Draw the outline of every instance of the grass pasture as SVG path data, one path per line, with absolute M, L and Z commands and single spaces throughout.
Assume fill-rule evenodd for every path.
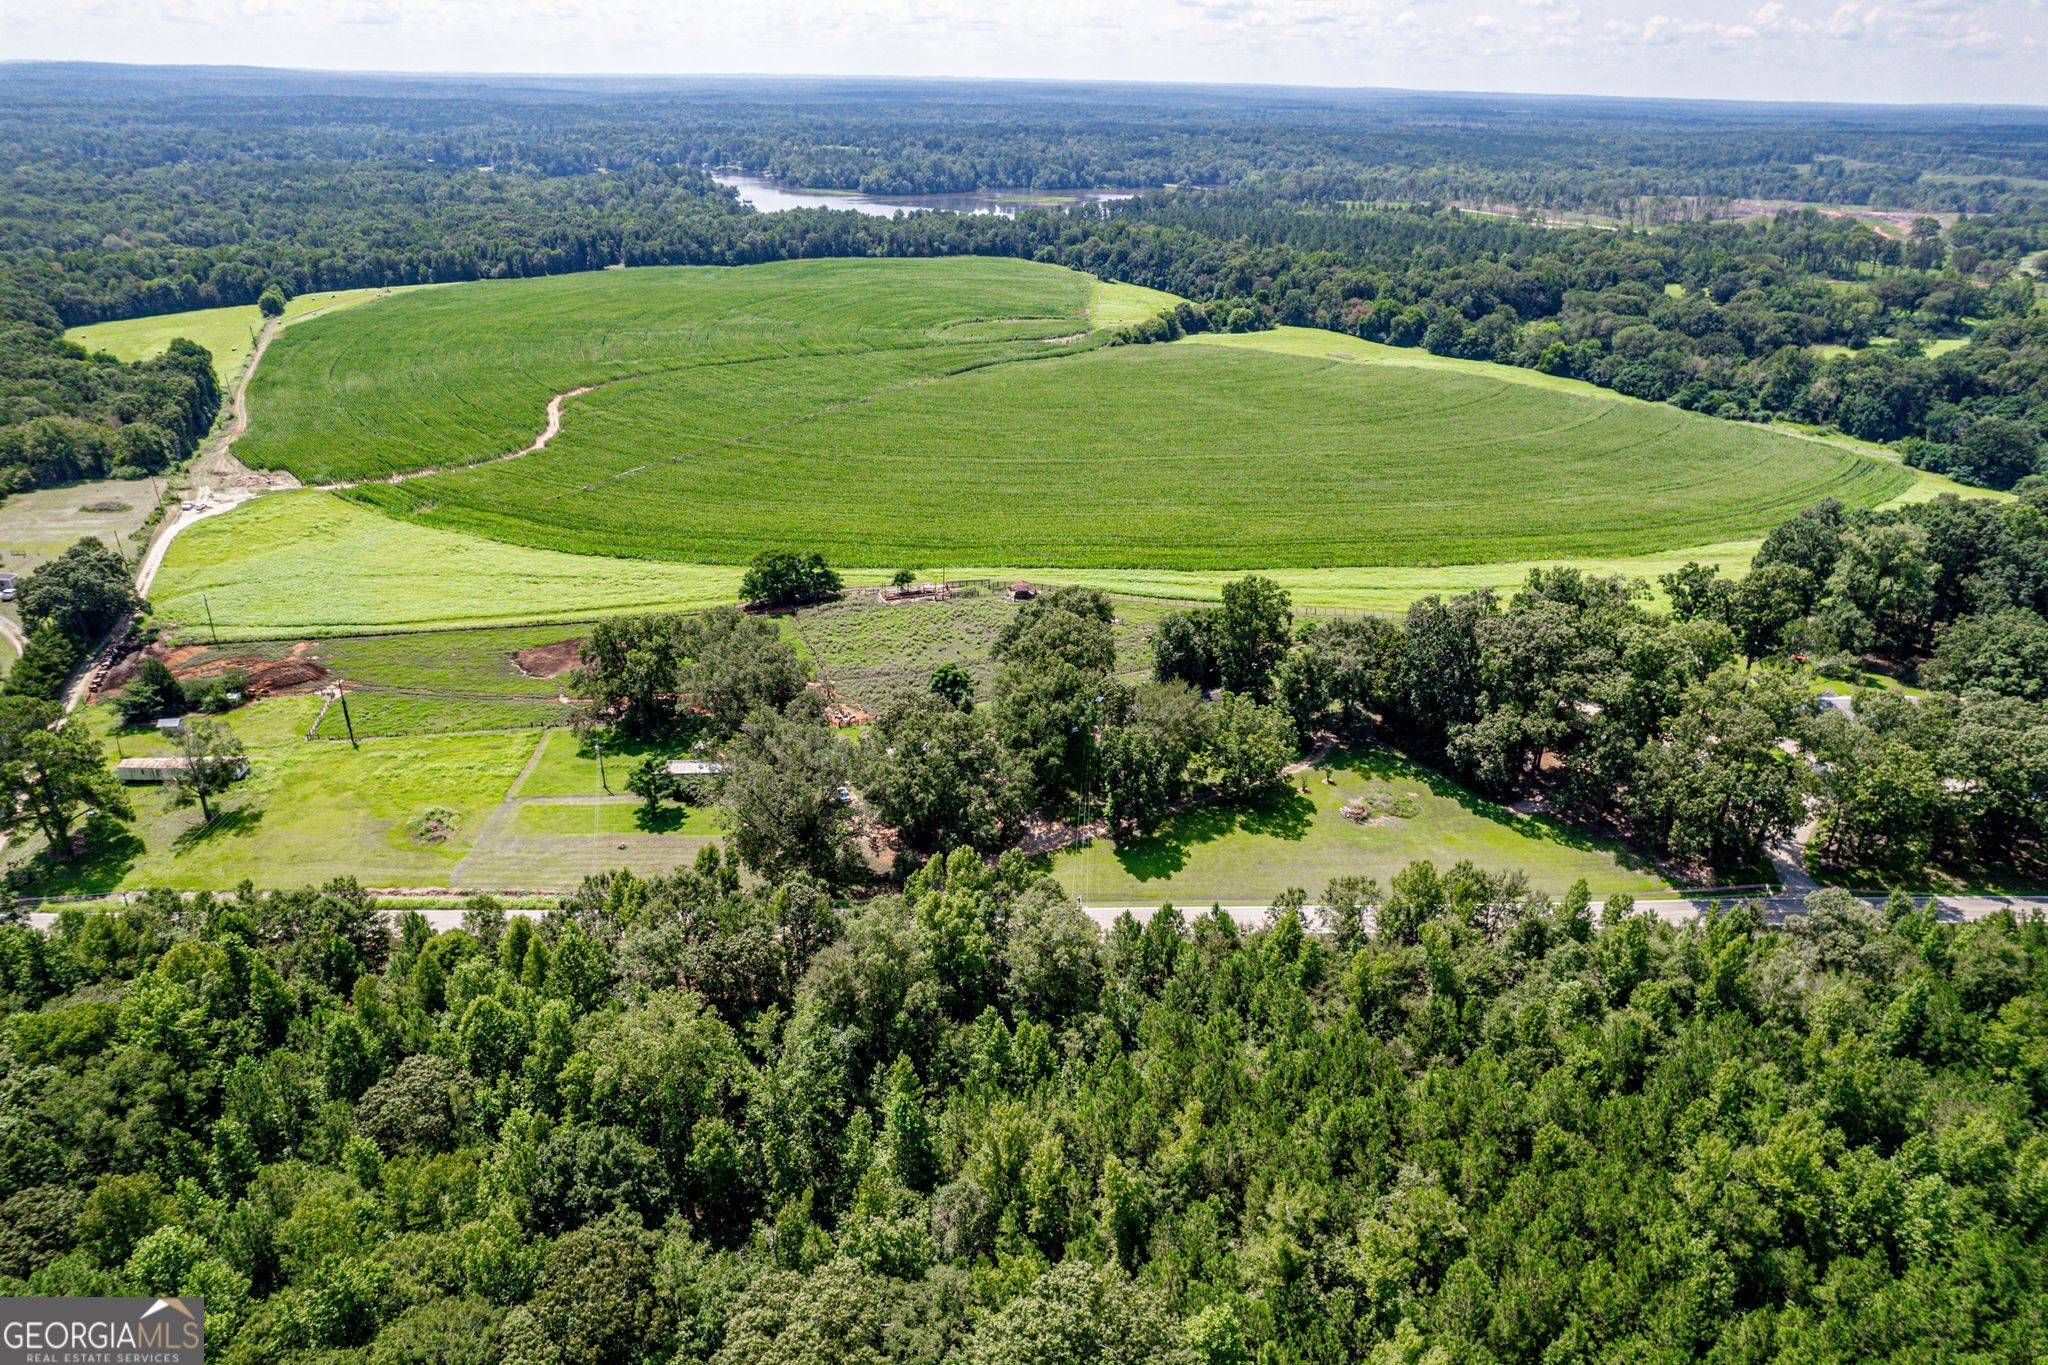
M 374 691 L 352 691 L 346 696 L 347 708 L 338 703 L 328 708 L 313 733 L 316 740 L 347 740 L 351 725 L 358 741 L 365 738 L 538 728 L 565 722 L 566 708 L 550 700 L 509 700 L 440 695 L 415 696 Z
M 257 306 L 251 304 L 97 323 L 68 329 L 64 337 L 94 352 L 103 351 L 129 363 L 147 359 L 163 352 L 172 340 L 182 337 L 206 347 L 212 356 L 214 369 L 223 390 L 229 389 L 246 362 L 263 321 Z M 351 308 L 396 293 L 435 286 L 398 286 L 317 292 L 289 299 L 282 319 L 287 325 L 317 315 Z
M 943 664 L 958 664 L 974 678 L 980 698 L 988 699 L 998 665 L 991 654 L 997 636 L 1021 606 L 1010 600 L 1004 586 L 1025 575 L 1013 574 L 997 583 L 963 585 L 951 599 L 885 603 L 874 593 L 856 589 L 837 602 L 803 609 L 783 619 L 814 673 L 849 702 L 877 713 L 903 690 L 926 688 L 932 671 Z M 1132 679 L 1150 676 L 1150 639 L 1159 617 L 1179 603 L 1143 597 L 1117 599 L 1115 632 L 1119 674 Z
M 584 621 L 611 614 L 706 607 L 735 601 L 742 571 L 738 567 L 648 563 L 536 550 L 397 521 L 328 493 L 309 491 L 268 496 L 190 526 L 173 542 L 151 590 L 157 617 L 203 631 L 207 605 L 223 640 L 415 631 L 475 626 Z
M 666 807 L 650 821 L 635 798 L 599 792 L 594 761 L 578 755 L 576 737 L 565 730 L 403 734 L 363 738 L 358 745 L 303 737 L 321 708 L 318 696 L 293 696 L 260 701 L 227 717 L 251 754 L 251 775 L 228 791 L 212 824 L 202 824 L 195 809 L 173 807 L 168 788 L 129 787 L 137 817 L 128 828 L 101 826 L 86 857 L 71 863 L 52 862 L 28 822 L 17 824 L 7 848 L 8 864 L 26 866 L 25 895 L 94 894 L 147 888 L 228 889 L 247 877 L 261 887 L 296 887 L 351 875 L 367 886 L 553 890 L 573 888 L 586 874 L 621 866 L 661 873 L 692 860 L 699 849 L 721 835 L 714 811 Z M 76 714 L 105 743 L 110 758 L 171 751 L 154 732 L 120 727 L 110 706 L 93 706 Z M 612 773 L 616 793 L 632 759 Z
M 286 682 L 302 692 L 324 691 L 337 683 L 345 688 L 349 708 L 329 706 L 312 732 L 316 739 L 346 739 L 351 718 L 357 739 L 529 727 L 564 723 L 567 715 L 558 680 L 525 674 L 513 658 L 515 651 L 579 638 L 583 626 L 544 625 L 327 638 L 224 639 L 218 647 L 186 640 L 173 657 L 174 666 L 185 676 L 209 676 L 224 670 L 243 670 L 258 684 Z M 278 663 L 309 664 L 319 670 L 317 677 L 280 679 L 265 666 Z
M 19 576 L 54 558 L 82 538 L 97 538 L 133 561 L 142 551 L 134 537 L 156 505 L 156 484 L 148 479 L 98 481 L 8 494 L 0 504 L 0 567 Z M 10 669 L 17 653 L 12 643 L 0 636 L 0 675 Z M 0 612 L 18 625 L 16 604 L 0 604 Z
M 1522 817 L 1475 796 L 1433 772 L 1381 749 L 1340 751 L 1306 775 L 1308 793 L 1302 794 L 1299 781 L 1251 804 L 1200 806 L 1170 818 L 1155 836 L 1118 845 L 1104 839 L 1056 856 L 1052 870 L 1071 893 L 1090 905 L 1150 906 L 1166 902 L 1197 911 L 1212 903 L 1259 905 L 1296 886 L 1317 900 L 1330 878 L 1366 874 L 1385 882 L 1411 861 L 1427 858 L 1443 867 L 1467 859 L 1489 871 L 1522 870 L 1534 886 L 1556 895 L 1583 877 L 1595 892 L 1650 892 L 1667 886 L 1652 869 L 1624 861 L 1618 849 L 1544 817 Z M 1356 824 L 1338 813 L 1349 800 L 1402 796 L 1413 802 L 1413 816 L 1389 816 L 1373 824 Z
M 155 506 L 158 482 L 145 478 L 132 480 L 106 480 L 29 490 L 6 495 L 0 506 L 0 566 L 19 575 L 55 557 L 83 537 L 97 538 L 133 561 L 140 551 L 134 536 Z

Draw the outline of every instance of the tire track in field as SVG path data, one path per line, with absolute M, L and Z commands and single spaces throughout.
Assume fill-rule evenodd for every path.
M 899 352 L 946 349 L 963 344 L 931 341 L 902 347 L 869 347 L 792 352 L 696 362 L 615 376 L 553 394 L 547 403 L 545 424 L 532 443 L 518 450 L 468 461 L 437 464 L 415 469 L 311 485 L 316 491 L 339 492 L 374 485 L 398 485 L 431 476 L 477 469 L 541 452 L 560 434 L 565 401 L 638 380 L 719 368 Z M 592 490 L 612 480 L 750 439 L 796 421 L 803 421 L 834 409 L 827 408 L 747 433 L 715 441 L 666 459 L 620 471 L 587 485 L 548 495 L 541 502 Z M 1016 355 L 980 362 L 889 387 L 894 389 L 960 374 L 990 364 L 1019 359 L 1054 359 L 1057 355 Z M 832 406 L 837 407 L 867 401 L 890 390 L 886 389 Z

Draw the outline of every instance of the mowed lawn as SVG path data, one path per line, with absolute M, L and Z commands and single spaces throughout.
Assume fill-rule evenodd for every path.
M 38 872 L 29 890 L 38 895 L 150 887 L 231 888 L 247 877 L 264 886 L 301 886 L 344 875 L 377 886 L 448 886 L 455 865 L 469 852 L 484 821 L 507 795 L 538 742 L 533 733 L 487 733 L 365 740 L 361 745 L 303 739 L 320 710 L 320 698 L 305 696 L 262 701 L 233 714 L 228 720 L 251 754 L 251 774 L 219 799 L 221 813 L 207 826 L 195 808 L 175 808 L 169 789 L 142 785 L 129 789 L 137 817 L 129 828 L 106 831 L 78 864 L 55 864 L 39 856 L 41 840 L 23 823 L 8 850 L 9 862 L 29 859 Z M 112 709 L 96 706 L 79 713 L 105 741 L 110 757 L 171 752 L 156 734 L 123 729 L 116 737 Z M 432 837 L 418 837 L 416 824 L 432 814 L 438 827 Z
M 1382 750 L 1338 751 L 1320 767 L 1256 803 L 1196 807 L 1171 818 L 1155 836 L 1117 845 L 1106 839 L 1057 856 L 1053 872 L 1071 893 L 1089 905 L 1178 906 L 1267 903 L 1290 888 L 1301 888 L 1315 902 L 1333 877 L 1362 874 L 1386 880 L 1414 860 L 1429 859 L 1441 868 L 1466 859 L 1487 871 L 1525 871 L 1533 886 L 1556 895 L 1582 877 L 1595 893 L 1656 891 L 1667 885 L 1649 866 L 1626 861 L 1618 848 L 1543 817 L 1518 816 L 1421 767 Z M 1398 794 L 1412 800 L 1414 815 L 1361 825 L 1338 814 L 1348 801 L 1371 794 L 1391 803 Z
M 1601 393 L 1565 391 L 1471 369 L 1357 363 L 1252 348 L 1185 344 L 1088 350 L 924 376 L 918 353 L 825 357 L 697 369 L 623 383 L 578 400 L 559 440 L 537 455 L 358 491 L 352 496 L 429 525 L 567 551 L 702 562 L 741 562 L 765 547 L 799 543 L 850 564 L 1033 564 L 1058 568 L 1203 569 L 1451 564 L 1570 555 L 1638 554 L 1753 535 L 1826 495 L 1869 506 L 1911 485 L 1910 471 L 1826 444 Z
M 649 818 L 636 798 L 600 792 L 594 759 L 578 754 L 576 736 L 565 730 L 419 734 L 363 738 L 360 743 L 304 737 L 320 710 L 320 697 L 300 696 L 260 701 L 227 718 L 251 755 L 251 774 L 220 797 L 214 822 L 203 823 L 195 807 L 177 808 L 167 787 L 128 787 L 136 818 L 125 827 L 99 823 L 86 855 L 74 862 L 52 862 L 31 823 L 18 823 L 5 861 L 28 868 L 22 890 L 32 895 L 89 894 L 155 887 L 231 890 L 246 877 L 262 888 L 304 886 L 347 875 L 370 887 L 568 890 L 593 873 L 625 865 L 647 874 L 685 865 L 724 832 L 716 810 L 667 806 Z M 76 714 L 106 745 L 109 758 L 172 752 L 154 732 L 118 728 L 111 708 L 97 705 Z M 610 775 L 618 794 L 636 755 L 622 755 Z

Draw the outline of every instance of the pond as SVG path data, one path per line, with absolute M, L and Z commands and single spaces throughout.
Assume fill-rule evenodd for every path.
M 846 210 L 883 217 L 906 211 L 948 211 L 978 214 L 1014 215 L 1020 208 L 1068 206 L 1085 203 L 1099 203 L 1135 197 L 1136 191 L 1125 189 L 1058 190 L 1050 191 L 990 189 L 977 192 L 896 196 L 879 196 L 850 191 L 804 189 L 766 178 L 727 169 L 710 170 L 713 180 L 736 189 L 741 199 L 759 211 L 770 212 L 796 208 L 822 208 Z

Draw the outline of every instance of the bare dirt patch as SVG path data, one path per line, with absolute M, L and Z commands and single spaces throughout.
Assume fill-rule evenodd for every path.
M 1726 216 L 1737 220 L 1774 216 L 1781 211 L 1813 209 L 1827 216 L 1853 218 L 1867 221 L 1880 234 L 1900 241 L 1908 237 L 1916 220 L 1923 217 L 1937 220 L 1945 228 L 1952 226 L 1959 216 L 1952 212 L 1901 210 L 1855 207 L 1838 208 L 1788 200 L 1754 199 L 1737 199 L 1730 202 Z
M 539 679 L 553 679 L 563 675 L 580 665 L 580 647 L 583 639 L 579 637 L 513 651 L 510 657 L 515 667 L 524 675 Z
M 309 693 L 330 677 L 329 671 L 312 656 L 316 642 L 300 641 L 282 655 L 230 654 L 202 645 L 169 646 L 159 642 L 123 656 L 110 670 L 100 690 L 111 690 L 125 684 L 140 667 L 144 658 L 155 658 L 165 663 L 180 682 L 204 682 L 233 671 L 246 675 L 245 697 L 251 698 Z

